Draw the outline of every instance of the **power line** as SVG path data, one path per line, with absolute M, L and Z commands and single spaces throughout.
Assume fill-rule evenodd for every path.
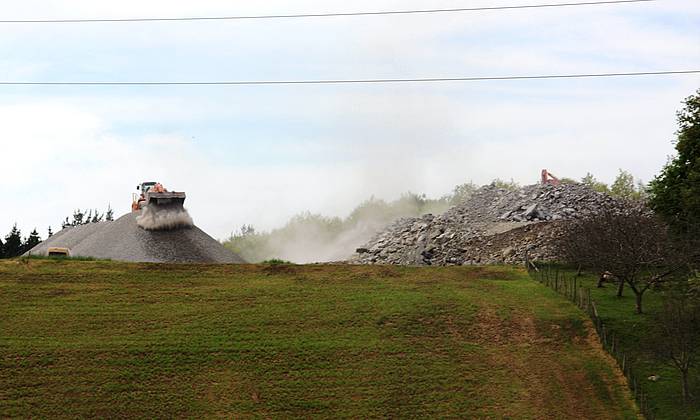
M 475 77 L 447 77 L 413 78 L 362 79 L 297 80 L 220 81 L 76 81 L 65 82 L 55 81 L 32 82 L 28 81 L 0 81 L 0 85 L 32 86 L 36 85 L 75 86 L 162 86 L 185 85 L 313 85 L 336 84 L 370 84 L 403 83 L 446 82 L 477 81 L 528 80 L 553 79 L 596 78 L 615 77 L 623 77 L 667 75 L 700 74 L 700 70 L 680 70 L 674 71 L 623 72 L 609 73 L 568 74 L 548 75 L 493 76 Z
M 400 10 L 356 12 L 321 13 L 287 14 L 257 15 L 225 16 L 179 17 L 127 18 L 68 19 L 39 19 L 17 20 L 0 20 L 0 24 L 24 24 L 47 23 L 93 23 L 142 22 L 198 21 L 235 20 L 270 19 L 309 18 L 387 15 L 428 14 L 434 13 L 467 12 L 505 10 L 581 6 L 651 2 L 657 0 L 608 0 L 604 1 L 596 1 L 540 4 L 461 8 L 428 9 L 416 10 Z

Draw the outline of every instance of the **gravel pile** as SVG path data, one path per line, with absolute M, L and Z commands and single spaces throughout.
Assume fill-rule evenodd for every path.
M 244 263 L 243 259 L 226 248 L 217 241 L 195 226 L 172 230 L 148 231 L 139 227 L 136 222 L 136 213 L 129 213 L 114 221 L 107 221 L 65 228 L 55 234 L 26 253 L 34 255 L 47 255 L 48 247 L 68 247 L 72 256 L 81 256 L 132 262 L 231 263 Z
M 468 199 L 439 216 L 427 215 L 417 218 L 400 219 L 378 234 L 366 245 L 357 249 L 357 254 L 350 262 L 361 264 L 444 265 L 496 264 L 500 263 L 515 264 L 524 263 L 526 254 L 534 261 L 556 260 L 557 256 L 553 244 L 567 220 L 594 215 L 607 207 L 624 212 L 629 204 L 579 184 L 543 185 L 539 184 L 524 187 L 516 190 L 507 190 L 491 185 L 480 188 Z

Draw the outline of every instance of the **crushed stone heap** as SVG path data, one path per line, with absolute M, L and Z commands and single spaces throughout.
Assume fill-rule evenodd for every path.
M 560 227 L 568 220 L 594 215 L 607 207 L 623 212 L 628 207 L 627 203 L 579 184 L 564 184 L 556 185 L 540 184 L 523 187 L 516 190 L 509 190 L 490 185 L 480 188 L 469 198 L 438 216 L 428 214 L 418 218 L 406 218 L 398 220 L 377 235 L 364 246 L 357 249 L 357 253 L 349 262 L 361 264 L 442 265 L 499 264 L 523 264 L 527 254 L 532 261 L 557 260 L 553 243 L 561 231 Z
M 47 255 L 48 247 L 64 247 L 69 248 L 72 256 L 78 256 L 134 262 L 214 263 L 244 263 L 243 259 L 226 248 L 216 240 L 195 226 L 172 230 L 148 231 L 139 227 L 136 222 L 136 213 L 128 213 L 114 221 L 106 221 L 65 228 L 30 250 L 24 255 Z

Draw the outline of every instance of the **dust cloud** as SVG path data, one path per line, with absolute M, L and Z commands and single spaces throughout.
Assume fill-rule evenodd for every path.
M 297 263 L 344 261 L 353 254 L 356 248 L 365 244 L 378 232 L 393 222 L 404 217 L 415 217 L 430 213 L 438 215 L 462 198 L 462 192 L 456 188 L 453 194 L 432 200 L 424 195 L 405 193 L 399 199 L 389 202 L 379 199 L 372 198 L 360 204 L 346 218 L 326 217 L 308 212 L 299 214 L 293 217 L 283 226 L 268 232 L 259 232 L 249 225 L 244 226 L 223 244 L 250 262 L 257 262 L 273 259 L 280 259 Z M 469 192 L 474 188 L 469 183 Z
M 155 209 L 147 204 L 136 218 L 137 225 L 146 230 L 168 230 L 186 227 L 190 227 L 194 225 L 193 220 L 185 208 L 171 208 Z

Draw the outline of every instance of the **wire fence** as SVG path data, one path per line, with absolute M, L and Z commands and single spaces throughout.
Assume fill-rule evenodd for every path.
M 631 359 L 620 344 L 619 336 L 603 322 L 598 312 L 595 302 L 591 296 L 591 289 L 582 285 L 581 280 L 574 274 L 567 274 L 558 268 L 543 264 L 537 265 L 527 259 L 526 264 L 529 273 L 532 278 L 567 298 L 588 314 L 594 325 L 601 344 L 606 351 L 615 359 L 624 375 L 642 414 L 646 419 L 655 420 L 655 414 L 647 393 L 642 390 L 640 381 L 632 372 Z

